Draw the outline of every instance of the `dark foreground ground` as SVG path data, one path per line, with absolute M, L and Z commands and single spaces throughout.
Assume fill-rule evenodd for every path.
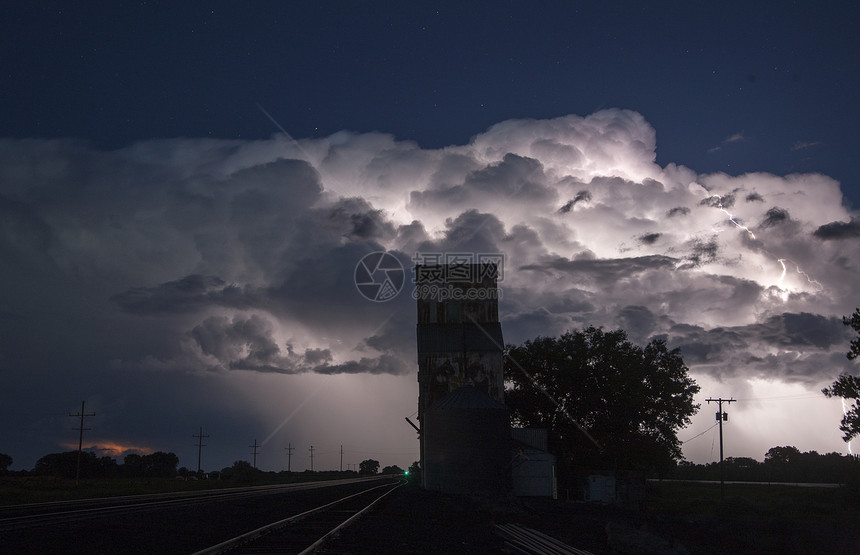
M 511 523 L 540 530 L 574 547 L 598 554 L 688 553 L 692 554 L 829 553 L 860 554 L 860 502 L 852 492 L 844 490 L 763 485 L 727 488 L 724 502 L 720 501 L 719 486 L 700 484 L 655 484 L 650 486 L 645 511 L 627 511 L 616 507 L 540 499 L 479 499 L 433 493 L 411 486 L 402 488 L 382 501 L 372 513 L 362 518 L 326 547 L 324 553 L 504 553 L 506 549 L 504 542 L 495 532 L 494 523 Z
M 384 499 L 372 512 L 357 521 L 323 551 L 329 553 L 377 554 L 382 553 L 506 553 L 505 543 L 495 531 L 494 524 L 514 524 L 539 530 L 569 545 L 596 554 L 799 554 L 816 553 L 839 554 L 860 554 L 860 485 L 830 488 L 758 484 L 727 484 L 722 502 L 719 484 L 649 482 L 643 510 L 635 511 L 609 506 L 544 499 L 501 498 L 474 498 L 440 494 L 405 485 Z M 232 526 L 240 533 L 285 516 L 287 500 L 279 498 L 276 502 L 236 501 L 191 512 L 181 507 L 178 515 L 164 509 L 140 517 L 132 515 L 111 528 L 113 535 L 120 529 L 129 529 L 139 553 L 188 553 L 221 540 L 203 538 L 204 531 Z M 58 480 L 9 480 L 0 480 L 0 505 L 76 498 L 203 489 L 223 484 L 179 482 L 171 480 L 143 484 L 150 488 L 139 492 L 140 484 L 119 480 L 73 486 Z M 196 548 L 179 548 L 177 542 L 169 543 L 173 548 L 147 547 L 139 530 L 140 525 L 166 541 L 173 535 L 193 543 Z M 77 552 L 130 553 L 125 537 L 118 540 L 123 549 L 90 549 L 76 539 Z M 269 507 L 274 515 L 262 515 L 260 523 L 245 522 L 251 514 Z M 307 507 L 320 505 L 322 492 L 307 491 Z M 0 539 L 0 553 L 10 552 L 9 544 Z M 299 503 L 301 495 L 289 494 L 288 501 Z M 69 527 L 68 533 L 79 539 L 82 533 Z M 65 548 L 53 552 L 71 553 L 74 549 Z M 29 548 L 20 552 L 39 552 Z M 293 515 L 299 508 L 290 506 Z

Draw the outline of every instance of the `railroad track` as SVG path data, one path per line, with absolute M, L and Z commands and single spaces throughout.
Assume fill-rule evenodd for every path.
M 270 486 L 259 486 L 177 493 L 153 494 L 79 500 L 61 501 L 0 507 L 0 533 L 8 533 L 36 527 L 52 526 L 115 515 L 120 515 L 142 511 L 189 506 L 217 501 L 232 501 L 280 494 L 290 491 L 300 491 L 360 482 L 366 479 L 350 479 L 319 482 L 312 482 Z
M 405 483 L 403 480 L 395 483 L 374 486 L 367 489 L 258 528 L 197 552 L 193 555 L 213 555 L 225 553 L 236 554 L 259 553 L 311 553 L 322 546 L 387 495 Z
M 523 555 L 593 555 L 590 552 L 572 547 L 536 530 L 529 528 L 512 524 L 499 524 L 495 525 L 497 531 L 505 540 L 506 545 L 515 553 Z

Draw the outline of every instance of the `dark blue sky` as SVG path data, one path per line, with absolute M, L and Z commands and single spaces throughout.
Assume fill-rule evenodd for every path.
M 266 138 L 278 129 L 257 109 L 260 104 L 296 138 L 324 136 L 342 129 L 387 132 L 430 148 L 462 143 L 493 124 L 511 118 L 546 118 L 616 107 L 640 111 L 657 131 L 659 164 L 680 163 L 700 172 L 821 172 L 838 179 L 855 207 L 860 203 L 860 173 L 855 165 L 860 44 L 856 35 L 859 8 L 852 2 L 761 2 L 664 4 L 638 3 L 513 2 L 424 3 L 284 2 L 83 3 L 37 2 L 4 8 L 0 23 L 3 59 L 0 75 L 0 137 L 79 138 L 109 150 L 143 139 L 175 137 Z

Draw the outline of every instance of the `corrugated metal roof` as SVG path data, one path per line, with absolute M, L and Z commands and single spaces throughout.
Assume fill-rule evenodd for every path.
M 417 332 L 418 353 L 443 352 L 501 352 L 504 344 L 500 322 L 476 324 L 470 323 L 448 324 L 419 324 Z
M 542 451 L 548 451 L 548 434 L 546 428 L 511 428 L 511 435 L 514 440 Z
M 485 410 L 487 409 L 509 411 L 506 406 L 478 390 L 473 386 L 463 386 L 450 393 L 432 405 L 428 410 L 433 411 L 440 410 L 463 409 L 480 409 Z

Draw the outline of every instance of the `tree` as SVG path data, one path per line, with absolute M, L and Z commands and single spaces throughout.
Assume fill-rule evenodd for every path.
M 764 463 L 777 466 L 784 466 L 796 462 L 802 453 L 794 446 L 775 446 L 768 450 L 765 455 Z
M 359 474 L 363 474 L 374 475 L 378 472 L 380 464 L 377 460 L 369 459 L 368 460 L 362 461 L 359 465 Z
M 853 403 L 842 419 L 839 429 L 843 432 L 843 438 L 845 442 L 849 442 L 855 437 L 860 435 L 860 377 L 842 373 L 829 387 L 822 389 L 822 393 L 828 397 L 840 397 L 844 399 L 852 399 Z M 859 334 L 850 343 L 850 349 L 846 356 L 850 361 L 860 356 L 860 307 L 849 317 L 843 317 L 844 324 L 853 328 Z
M 407 470 L 408 474 L 408 478 L 410 482 L 415 483 L 421 483 L 421 469 L 419 461 L 414 461 Z
M 59 477 L 64 478 L 74 478 L 76 473 L 76 467 L 78 455 L 78 451 L 68 451 L 70 452 L 48 454 L 40 458 L 36 463 L 33 470 L 34 474 Z M 81 466 L 82 476 L 86 476 L 89 465 L 90 459 L 95 459 L 95 455 L 85 451 L 81 453 Z
M 255 475 L 260 472 L 254 468 L 250 462 L 241 460 L 235 461 L 228 474 L 230 478 L 238 482 L 251 482 Z
M 516 425 L 549 429 L 552 449 L 559 459 L 559 464 L 571 470 L 576 467 L 585 472 L 599 470 L 649 470 L 668 471 L 681 456 L 681 445 L 676 432 L 688 423 L 700 406 L 692 402 L 700 388 L 690 376 L 678 349 L 669 350 L 663 340 L 654 340 L 644 348 L 631 344 L 623 330 L 605 332 L 600 328 L 590 327 L 581 331 L 568 332 L 557 338 L 539 337 L 518 347 L 507 346 L 505 361 L 505 379 L 512 387 L 506 391 L 506 401 L 512 410 L 512 421 Z
M 78 451 L 69 451 L 69 452 L 49 454 L 42 457 L 37 461 L 33 471 L 38 475 L 46 475 L 64 478 L 74 478 L 76 474 L 78 457 Z M 83 451 L 80 455 L 80 476 L 85 478 L 110 477 L 116 475 L 117 467 L 115 460 L 108 456 L 98 457 L 93 452 Z
M 9 455 L 4 453 L 0 453 L 0 474 L 6 474 L 8 467 L 12 465 L 13 461 L 12 457 Z
M 140 460 L 142 469 L 143 475 L 147 477 L 174 477 L 177 473 L 178 457 L 173 453 L 167 453 L 159 451 L 154 453 L 142 456 Z
M 124 457 L 122 466 L 120 467 L 120 471 L 123 476 L 130 477 L 143 477 L 143 467 L 141 455 L 134 453 L 129 453 Z
M 381 474 L 386 475 L 400 474 L 404 474 L 404 470 L 396 465 L 393 465 L 384 467 L 381 471 Z

